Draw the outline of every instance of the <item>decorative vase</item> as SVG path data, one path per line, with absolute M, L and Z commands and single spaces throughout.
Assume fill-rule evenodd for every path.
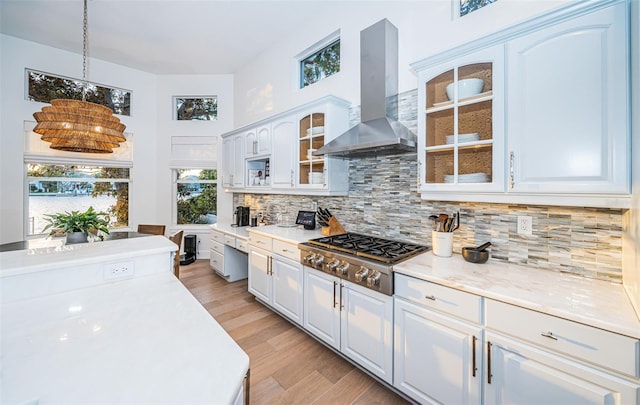
M 87 243 L 88 241 L 87 236 L 82 232 L 68 232 L 66 236 L 66 244 L 68 244 Z

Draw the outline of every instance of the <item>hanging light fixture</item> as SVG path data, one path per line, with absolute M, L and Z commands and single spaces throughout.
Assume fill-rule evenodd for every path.
M 82 101 L 70 99 L 57 99 L 51 100 L 51 106 L 42 107 L 42 111 L 32 114 L 38 123 L 33 131 L 41 135 L 41 139 L 51 143 L 50 148 L 54 149 L 74 152 L 97 153 L 112 153 L 113 148 L 119 147 L 120 142 L 126 142 L 123 132 L 126 127 L 118 118 L 113 115 L 113 111 L 108 107 L 86 101 L 86 96 L 88 83 L 87 72 L 87 49 L 88 23 L 87 0 L 84 0 L 83 37 L 83 80 Z

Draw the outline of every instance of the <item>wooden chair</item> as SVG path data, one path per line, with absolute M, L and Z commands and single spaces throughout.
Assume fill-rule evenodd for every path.
M 161 235 L 164 236 L 165 234 L 165 229 L 166 229 L 165 225 L 153 225 L 139 224 L 138 227 L 137 232 L 142 233 L 157 235 Z
M 174 275 L 179 279 L 180 256 L 180 250 L 183 237 L 183 231 L 181 230 L 169 236 L 169 239 L 173 242 L 178 246 L 174 259 Z

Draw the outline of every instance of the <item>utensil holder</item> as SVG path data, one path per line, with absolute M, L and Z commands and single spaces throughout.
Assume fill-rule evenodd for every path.
M 452 257 L 453 239 L 453 232 L 442 232 L 432 231 L 432 250 L 434 255 L 441 257 Z

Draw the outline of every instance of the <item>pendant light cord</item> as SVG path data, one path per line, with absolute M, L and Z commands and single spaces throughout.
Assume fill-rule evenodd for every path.
M 82 101 L 86 101 L 86 96 L 88 84 L 87 77 L 87 59 L 88 37 L 88 21 L 87 0 L 84 0 L 83 28 L 83 80 L 84 84 L 83 88 Z

